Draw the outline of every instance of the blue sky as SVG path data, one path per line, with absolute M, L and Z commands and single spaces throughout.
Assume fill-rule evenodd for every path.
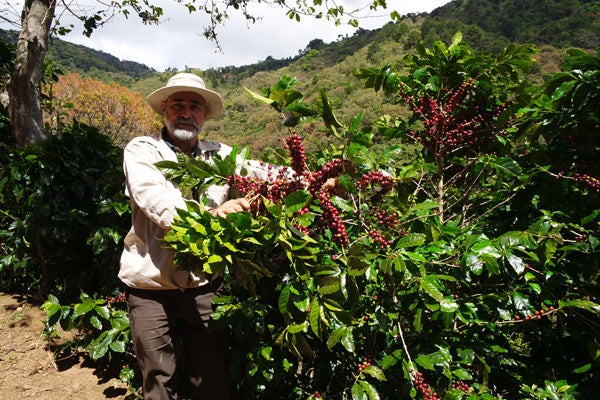
M 171 0 L 159 0 L 154 3 L 164 8 L 163 22 L 158 25 L 144 25 L 132 17 L 128 20 L 118 15 L 88 38 L 81 34 L 81 27 L 76 27 L 65 40 L 109 53 L 121 59 L 139 62 L 160 71 L 170 68 L 182 69 L 192 67 L 203 69 L 232 65 L 237 66 L 255 63 L 268 57 L 281 58 L 294 56 L 313 39 L 321 39 L 327 43 L 334 41 L 341 35 L 352 35 L 357 29 L 346 25 L 337 27 L 331 22 L 303 17 L 300 23 L 289 20 L 281 9 L 264 3 L 252 3 L 252 10 L 263 18 L 255 24 L 247 24 L 241 15 L 231 12 L 229 20 L 217 30 L 222 51 L 202 36 L 203 28 L 207 19 L 202 12 L 190 14 L 183 6 Z M 449 0 L 387 0 L 388 10 L 379 10 L 360 20 L 360 28 L 375 29 L 390 21 L 390 11 L 395 10 L 403 14 L 430 11 L 449 2 Z M 0 0 L 0 11 L 4 11 L 9 5 L 19 13 L 23 0 Z M 356 8 L 359 3 L 365 4 L 365 0 L 341 0 L 347 10 Z M 63 17 L 62 26 L 70 22 Z M 0 23 L 3 28 L 15 28 Z

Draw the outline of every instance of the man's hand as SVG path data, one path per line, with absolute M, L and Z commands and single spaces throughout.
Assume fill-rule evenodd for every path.
M 342 197 L 346 195 L 347 193 L 344 189 L 339 182 L 338 178 L 330 178 L 323 184 L 322 188 L 326 190 L 330 190 L 332 194 Z
M 250 203 L 244 198 L 239 198 L 235 199 L 227 201 L 217 208 L 208 211 L 214 216 L 226 217 L 227 214 L 237 212 L 246 211 L 250 209 Z

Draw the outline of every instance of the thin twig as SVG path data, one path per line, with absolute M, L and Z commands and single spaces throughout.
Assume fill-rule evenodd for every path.
M 410 368 L 414 370 L 414 365 L 407 347 L 404 337 L 402 327 L 400 321 L 398 321 L 398 324 L 399 332 L 403 346 L 405 352 L 409 361 L 409 364 Z
M 52 354 L 53 353 L 48 350 L 46 352 L 50 360 L 50 362 L 55 369 L 57 372 L 58 370 L 58 368 L 56 363 Z

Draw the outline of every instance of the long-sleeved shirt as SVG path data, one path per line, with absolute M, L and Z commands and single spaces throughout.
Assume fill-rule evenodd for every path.
M 126 180 L 125 194 L 130 198 L 132 214 L 132 226 L 124 240 L 124 249 L 121 257 L 119 277 L 127 286 L 140 289 L 180 289 L 200 286 L 208 282 L 204 277 L 195 275 L 187 271 L 177 270 L 173 262 L 173 252 L 165 248 L 161 240 L 170 228 L 178 209 L 187 209 L 185 200 L 180 191 L 154 164 L 164 160 L 177 161 L 176 153 L 163 138 L 161 134 L 151 137 L 138 137 L 131 140 L 124 150 L 124 172 Z M 216 153 L 224 157 L 230 153 L 232 148 L 221 143 L 198 140 L 196 155 L 208 160 Z M 209 208 L 217 207 L 227 200 L 228 186 L 210 186 L 203 195 L 207 197 Z M 255 164 L 245 167 L 255 177 L 264 178 L 266 171 Z

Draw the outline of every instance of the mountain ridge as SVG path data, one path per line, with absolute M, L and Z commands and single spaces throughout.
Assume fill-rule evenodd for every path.
M 363 112 L 363 123 L 368 125 L 384 112 L 391 115 L 400 112 L 382 99 L 382 94 L 364 88 L 362 82 L 352 75 L 357 69 L 367 67 L 381 68 L 387 65 L 401 66 L 404 56 L 414 51 L 419 41 L 429 48 L 434 41 L 451 42 L 456 32 L 460 31 L 464 40 L 475 51 L 499 52 L 513 41 L 504 33 L 510 20 L 509 13 L 517 13 L 512 20 L 513 31 L 539 38 L 533 44 L 541 48 L 530 71 L 532 79 L 543 80 L 558 70 L 563 61 L 565 50 L 573 45 L 573 38 L 585 37 L 590 51 L 600 43 L 600 7 L 586 0 L 524 0 L 522 4 L 514 0 L 455 0 L 430 13 L 408 14 L 398 22 L 389 23 L 376 30 L 357 29 L 353 35 L 330 43 L 315 38 L 296 56 L 277 60 L 270 57 L 261 62 L 239 67 L 227 66 L 203 70 L 191 68 L 185 70 L 203 76 L 208 86 L 222 94 L 226 111 L 219 119 L 208 121 L 204 129 L 207 138 L 250 148 L 255 155 L 269 148 L 276 148 L 283 129 L 277 114 L 270 107 L 251 98 L 244 88 L 260 93 L 263 88 L 273 86 L 281 76 L 287 75 L 298 79 L 297 89 L 304 94 L 304 102 L 312 107 L 320 90 L 325 91 L 340 121 L 347 121 Z M 57 46 L 58 40 L 54 40 L 49 57 L 55 57 L 54 64 L 64 69 L 65 73 L 76 72 L 83 76 L 105 81 L 114 81 L 145 96 L 158 87 L 162 86 L 176 70 L 172 69 L 161 72 L 142 68 L 138 75 L 128 74 L 126 61 L 118 64 L 117 70 L 101 70 L 97 63 L 85 71 L 69 70 L 70 66 L 84 66 L 86 58 L 78 64 L 75 49 L 62 54 L 71 55 L 60 60 Z M 322 128 L 310 126 L 305 134 L 307 151 L 329 145 L 334 141 Z M 549 32 L 539 32 L 534 28 L 544 26 L 544 20 L 557 28 Z M 556 6 L 562 10 L 561 18 L 557 17 Z M 542 3 L 551 10 L 535 7 Z M 524 30 L 521 26 L 531 26 L 531 32 Z M 553 34 L 559 28 L 567 33 Z M 537 23 L 527 25 L 528 18 Z M 106 56 L 106 61 L 117 59 Z M 519 14 L 514 7 L 521 7 Z
M 400 22 L 388 24 L 381 28 L 370 30 L 358 28 L 353 35 L 328 43 L 318 38 L 312 40 L 297 55 L 279 59 L 269 57 L 256 63 L 240 66 L 222 66 L 206 70 L 219 74 L 232 75 L 242 79 L 261 71 L 268 71 L 283 68 L 317 50 L 322 58 L 321 67 L 330 66 L 343 60 L 364 46 L 371 45 L 378 33 L 388 25 L 418 25 L 419 31 L 404 39 L 409 47 L 421 39 L 426 46 L 436 40 L 449 41 L 455 32 L 460 30 L 465 40 L 475 49 L 497 52 L 512 42 L 551 46 L 559 48 L 576 47 L 592 49 L 600 44 L 600 6 L 596 0 L 454 0 L 429 12 L 405 14 Z M 122 60 L 108 53 L 52 37 L 47 58 L 53 60 L 54 65 L 67 73 L 75 73 L 107 82 L 111 80 L 129 87 L 139 80 L 148 78 L 162 73 L 141 63 L 129 60 Z M 18 32 L 0 30 L 0 39 L 6 41 L 16 41 Z M 165 73 L 173 73 L 176 69 L 167 69 Z

